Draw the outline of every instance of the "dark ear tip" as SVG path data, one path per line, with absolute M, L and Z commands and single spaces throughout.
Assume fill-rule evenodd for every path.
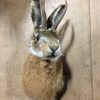
M 65 4 L 62 4 L 61 7 L 67 9 L 68 5 L 67 0 L 66 0 Z
M 68 6 L 66 4 L 62 4 L 58 7 L 64 8 Z
M 67 6 L 64 4 L 61 5 L 63 9 L 65 7 Z
M 67 10 L 68 5 L 67 0 L 66 1 L 64 5 L 63 3 L 63 8 L 64 6 Z

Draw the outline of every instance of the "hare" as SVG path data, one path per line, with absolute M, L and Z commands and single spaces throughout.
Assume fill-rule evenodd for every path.
M 26 94 L 34 100 L 55 100 L 57 93 L 59 93 L 64 87 L 64 78 L 63 71 L 64 73 L 63 66 L 64 66 L 63 61 L 64 61 L 61 44 L 61 39 L 58 35 L 57 37 L 56 29 L 58 25 L 62 19 L 66 11 L 67 7 L 67 2 L 64 6 L 63 4 L 61 5 L 53 11 L 53 12 L 47 19 L 46 16 L 43 4 L 46 2 L 38 0 L 33 0 L 32 11 L 31 15 L 33 23 L 34 23 L 34 31 L 31 38 L 30 39 L 29 49 L 30 51 L 31 52 L 26 61 L 24 67 L 23 77 L 22 82 L 23 80 L 23 86 Z M 41 5 L 42 3 L 42 7 Z

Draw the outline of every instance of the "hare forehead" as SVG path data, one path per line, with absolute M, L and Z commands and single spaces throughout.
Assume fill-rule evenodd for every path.
M 43 33 L 42 31 L 41 36 L 50 40 L 58 40 L 56 36 L 54 35 L 57 33 L 46 31 L 44 32 Z
M 41 33 L 41 39 L 45 41 L 45 42 L 52 43 L 59 43 L 59 41 L 54 35 L 48 34 L 42 35 Z

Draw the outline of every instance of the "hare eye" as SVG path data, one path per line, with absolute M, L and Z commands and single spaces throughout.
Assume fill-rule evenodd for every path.
M 40 35 L 37 35 L 37 41 L 39 41 L 40 37 Z

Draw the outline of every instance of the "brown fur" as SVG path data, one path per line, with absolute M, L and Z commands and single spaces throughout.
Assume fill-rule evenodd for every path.
M 34 55 L 29 55 L 29 56 L 26 61 L 24 68 L 23 79 L 23 86 L 25 91 L 27 95 L 33 98 L 36 98 L 33 100 L 56 100 L 54 99 L 55 97 L 57 92 L 58 92 L 63 88 L 64 84 L 63 69 L 62 61 L 60 58 L 56 63 L 52 62 L 44 61 L 37 57 L 32 56 Z

